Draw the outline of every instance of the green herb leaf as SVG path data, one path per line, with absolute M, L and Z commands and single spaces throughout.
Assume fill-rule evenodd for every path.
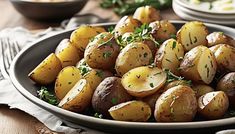
M 112 53 L 108 51 L 103 53 L 103 57 L 106 58 L 110 57 L 112 54 Z
M 47 88 L 43 86 L 42 86 L 40 90 L 39 89 L 38 94 L 39 98 L 53 105 L 58 105 L 58 102 L 56 96 L 49 92 Z

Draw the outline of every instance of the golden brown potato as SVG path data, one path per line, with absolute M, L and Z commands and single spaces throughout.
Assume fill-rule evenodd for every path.
M 60 59 L 63 68 L 67 66 L 74 66 L 80 59 L 81 61 L 81 56 L 80 56 L 82 52 L 77 49 L 74 45 L 71 45 L 71 41 L 70 43 L 69 39 L 65 39 L 61 41 L 57 47 L 55 51 L 56 56 Z
M 215 90 L 213 88 L 207 85 L 203 84 L 195 84 L 197 85 L 193 85 L 192 88 L 195 92 L 196 93 L 196 97 L 198 98 L 201 97 L 201 96 L 206 94 L 207 93 L 212 92 Z
M 192 22 L 188 22 L 182 26 L 182 28 L 178 31 L 177 36 L 177 41 L 182 44 L 186 52 L 197 46 L 202 45 L 206 46 L 207 45 L 207 41 L 206 38 L 208 34 L 208 30 L 206 26 L 201 22 L 195 21 L 190 21 Z
M 202 96 L 198 99 L 198 110 L 199 114 L 200 114 L 209 119 L 217 119 L 223 117 L 223 116 L 227 110 L 229 106 L 229 101 L 227 95 L 222 91 L 214 91 L 216 92 L 211 92 L 206 94 Z
M 50 55 L 46 57 L 43 61 L 28 74 L 28 77 L 32 80 L 38 84 L 45 85 L 52 83 L 56 78 L 58 74 L 62 68 L 61 62 L 60 61 L 54 53 L 51 53 Z
M 92 106 L 95 111 L 102 114 L 106 116 L 109 116 L 109 114 L 108 110 L 113 106 L 124 102 L 132 100 L 133 97 L 127 93 L 127 92 L 123 87 L 121 83 L 121 79 L 117 77 L 108 77 L 102 81 L 96 89 L 93 95 L 92 100 Z
M 208 42 L 208 45 L 209 47 L 214 46 L 220 44 L 227 44 L 232 46 L 235 47 L 235 40 L 231 37 L 222 32 L 214 32 L 210 34 L 206 37 L 206 38 Z
M 161 11 L 157 10 L 154 8 L 150 6 L 145 6 L 137 8 L 133 15 L 133 19 L 134 18 L 140 21 L 144 24 L 144 23 L 148 23 L 147 24 L 151 22 L 160 20 L 161 19 L 160 12 Z
M 216 88 L 217 90 L 224 91 L 228 97 L 229 99 L 230 104 L 234 109 L 235 107 L 235 72 L 230 72 L 232 73 L 229 73 L 222 77 L 219 81 Z
M 154 113 L 155 108 L 155 104 L 157 100 L 160 96 L 162 93 L 162 92 L 158 90 L 159 91 L 157 91 L 153 94 L 149 96 L 147 96 L 143 98 L 137 98 L 140 100 L 146 103 L 150 106 L 152 113 Z
M 125 16 L 120 19 L 115 27 L 114 31 L 115 37 L 116 38 L 122 35 L 127 32 L 134 32 L 136 28 L 140 26 L 141 24 L 142 23 L 138 20 L 133 18 L 134 17 L 129 16 Z
M 151 114 L 151 108 L 145 103 L 141 101 L 130 101 L 128 102 L 122 103 L 114 106 L 112 107 L 108 110 L 110 114 L 114 120 L 127 121 L 144 122 L 148 120 L 150 118 Z
M 171 22 L 164 20 L 160 21 L 156 21 L 149 24 L 149 25 L 152 29 L 151 33 L 154 38 L 158 41 L 161 41 L 162 42 L 166 40 L 171 38 L 171 36 L 176 34 L 176 29 L 174 25 Z
M 212 52 L 213 52 L 218 66 L 218 70 L 221 72 L 228 71 L 235 71 L 235 62 L 232 61 L 235 61 L 235 48 L 230 46 L 226 44 L 220 44 L 218 45 L 217 45 L 212 48 Z
M 105 70 L 110 69 L 113 67 L 114 67 L 116 59 L 120 51 L 120 47 L 119 46 L 116 42 L 112 34 L 107 32 L 105 32 L 96 36 L 93 41 L 89 43 L 85 51 L 84 56 L 85 62 L 92 68 L 103 69 Z
M 145 97 L 154 93 L 160 89 L 164 84 L 166 81 L 167 76 L 166 75 L 165 71 L 157 67 L 143 66 L 142 67 L 138 67 L 131 70 L 124 74 L 121 81 L 123 86 L 127 91 L 127 92 L 133 96 L 138 97 Z
M 180 43 L 179 43 L 174 39 L 169 39 L 163 43 L 158 50 L 156 54 L 154 63 L 160 68 L 164 69 L 168 69 L 173 73 L 176 75 L 179 75 L 179 69 L 180 63 L 184 56 L 184 49 Z
M 148 46 L 146 44 L 134 42 L 134 43 L 129 44 L 123 49 L 122 50 L 119 54 L 116 60 L 115 68 L 118 75 L 121 76 L 123 75 L 130 70 L 136 67 L 147 65 L 148 65 L 151 63 L 152 57 L 153 59 L 152 53 Z
M 73 87 L 60 102 L 58 106 L 64 109 L 75 112 L 83 112 L 90 104 L 93 92 L 93 91 L 90 87 L 88 82 L 84 79 L 82 79 L 78 81 Z
M 77 28 L 77 29 L 73 31 L 70 37 L 70 39 L 71 43 L 77 47 L 77 48 L 83 52 L 84 52 L 85 49 L 89 42 L 89 40 L 93 38 L 97 35 L 101 33 L 107 31 L 103 28 L 101 27 L 95 27 L 87 25 L 83 25 Z
M 55 82 L 55 93 L 56 97 L 60 100 L 64 98 L 64 97 L 72 88 L 77 82 L 77 81 L 81 79 L 82 77 L 80 73 L 80 70 L 77 68 L 73 66 L 70 66 L 63 68 L 58 75 Z
M 192 121 L 197 111 L 197 102 L 194 91 L 189 87 L 187 86 L 178 85 L 169 89 L 160 96 L 157 101 L 155 106 L 155 110 L 154 114 L 156 121 L 161 122 L 181 122 Z
M 192 81 L 201 83 L 210 84 L 212 81 L 215 75 L 217 67 L 216 60 L 210 49 L 204 46 L 197 46 L 185 54 L 183 61 L 181 62 L 180 69 L 181 74 L 187 79 L 192 80 Z
M 183 80 L 175 80 L 169 83 L 164 86 L 164 90 L 162 90 L 163 92 L 173 87 L 180 85 L 187 86 L 191 87 L 191 81 Z

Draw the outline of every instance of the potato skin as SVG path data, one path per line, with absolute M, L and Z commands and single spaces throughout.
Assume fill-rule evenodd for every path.
M 107 32 L 105 32 L 96 36 L 93 41 L 89 43 L 85 51 L 84 56 L 85 62 L 92 68 L 94 68 L 106 70 L 110 69 L 113 67 L 114 67 L 116 59 L 120 51 L 120 47 L 119 46 L 116 42 L 112 34 Z
M 154 8 L 150 6 L 145 6 L 137 8 L 133 15 L 133 19 L 134 18 L 140 21 L 144 24 L 145 23 L 147 24 L 151 22 L 156 21 L 161 19 L 160 12 L 161 11 L 157 10 Z
M 61 62 L 60 61 L 57 56 L 53 53 L 52 53 L 44 59 L 39 65 L 34 68 L 28 75 L 29 78 L 38 84 L 43 85 L 47 85 L 53 82 L 56 78 L 58 74 L 62 68 Z
M 160 96 L 157 101 L 155 107 L 154 118 L 155 116 L 156 121 L 161 122 L 181 122 L 192 121 L 197 111 L 197 102 L 194 91 L 189 87 L 187 86 L 178 85 L 169 89 Z
M 222 32 L 214 32 L 210 34 L 206 37 L 206 38 L 208 42 L 208 45 L 209 47 L 214 46 L 220 44 L 227 44 L 232 46 L 235 47 L 235 40 L 231 37 Z
M 55 92 L 56 97 L 60 100 L 64 98 L 64 97 L 72 88 L 77 82 L 77 81 L 81 79 L 82 77 L 80 73 L 80 70 L 77 68 L 73 66 L 70 66 L 63 68 L 58 75 L 55 82 L 55 88 L 54 86 Z
M 152 113 L 154 113 L 155 108 L 155 104 L 157 100 L 160 96 L 162 93 L 161 91 L 158 91 L 153 94 L 148 96 L 147 96 L 143 98 L 137 98 L 140 100 L 146 103 L 150 106 Z
M 129 44 L 123 49 L 122 50 L 119 54 L 116 60 L 115 69 L 118 75 L 121 76 L 123 75 L 130 70 L 136 67 L 147 65 L 149 65 L 151 62 L 152 57 L 153 59 L 152 53 L 148 46 L 142 43 L 138 42 L 134 42 L 134 43 Z
M 230 72 L 232 73 L 229 73 L 222 77 L 219 81 L 217 85 L 216 90 L 220 91 L 224 91 L 228 97 L 229 98 L 230 106 L 233 106 L 231 107 L 235 108 L 235 72 Z
M 115 38 L 116 38 L 128 32 L 133 32 L 136 30 L 134 29 L 138 27 L 142 24 L 141 23 L 139 20 L 135 19 L 131 16 L 123 16 L 118 22 L 115 27 L 114 30 L 114 34 Z
M 193 85 L 192 88 L 195 92 L 196 94 L 196 98 L 198 98 L 207 93 L 215 91 L 214 90 L 214 89 L 208 85 L 202 84 L 195 84 L 197 85 Z
M 174 25 L 168 21 L 164 20 L 160 21 L 155 21 L 150 23 L 149 25 L 152 29 L 151 33 L 154 38 L 159 41 L 163 41 L 162 42 L 166 40 L 171 38 L 171 36 L 176 34 L 176 29 Z
M 141 101 L 137 101 L 133 100 L 134 101 L 130 101 L 116 105 L 114 106 L 109 109 L 109 112 L 113 119 L 123 121 L 128 121 L 143 122 L 147 121 L 150 118 L 151 114 L 151 108 L 145 103 Z
M 69 40 L 70 39 L 63 39 L 59 44 L 56 49 L 55 52 L 56 56 L 60 59 L 63 68 L 67 66 L 74 66 L 80 59 L 81 61 L 81 57 L 80 55 L 84 54 L 80 51 L 73 45 L 71 43 Z
M 199 114 L 200 114 L 205 117 L 209 119 L 218 119 L 222 117 L 225 113 L 227 110 L 229 106 L 229 101 L 227 95 L 222 91 L 214 91 L 216 92 L 211 92 L 206 94 L 202 96 L 198 99 L 198 110 Z
M 132 100 L 133 97 L 126 92 L 121 83 L 121 79 L 117 77 L 107 77 L 102 81 L 96 89 L 93 95 L 92 100 L 92 106 L 95 111 L 102 114 L 106 116 L 109 116 L 109 112 L 108 111 L 111 107 L 120 103 Z
M 97 35 L 103 32 L 107 32 L 106 31 L 104 28 L 100 27 L 95 27 L 87 25 L 83 25 L 77 28 L 77 29 L 73 31 L 70 37 L 70 40 L 73 45 L 77 47 L 80 51 L 84 52 L 85 49 L 88 44 L 90 39 L 91 39 Z
M 163 92 L 166 91 L 171 88 L 179 85 L 182 85 L 191 87 L 191 85 L 190 81 L 182 80 L 176 80 L 174 81 L 173 81 L 169 83 L 164 86 L 164 90 L 162 90 Z

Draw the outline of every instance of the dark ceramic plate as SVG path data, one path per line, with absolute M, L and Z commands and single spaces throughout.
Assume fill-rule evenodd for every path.
M 39 88 L 33 84 L 27 76 L 28 73 L 33 69 L 47 56 L 52 52 L 53 52 L 60 41 L 65 38 L 69 38 L 72 30 L 68 31 L 64 31 L 55 35 L 42 39 L 30 45 L 20 52 L 16 57 L 11 65 L 10 74 L 11 79 L 14 85 L 22 95 L 32 102 L 44 109 L 65 120 L 76 124 L 104 131 L 119 132 L 135 132 L 139 133 L 164 132 L 168 131 L 175 132 L 179 131 L 184 132 L 187 130 L 199 130 L 203 128 L 211 128 L 215 127 L 217 128 L 222 126 L 235 124 L 235 117 L 226 118 L 222 119 L 207 121 L 184 122 L 178 123 L 172 123 L 142 122 L 127 122 L 104 119 L 101 119 L 68 111 L 55 106 L 49 104 L 43 101 L 36 97 L 36 92 Z M 221 31 L 233 37 L 235 36 L 235 30 L 231 28 L 223 26 L 211 24 L 206 24 L 210 32 L 215 31 Z M 172 21 L 175 26 L 179 29 L 185 22 L 181 21 Z M 101 26 L 108 27 L 115 24 L 98 24 Z
M 37 2 L 26 0 L 10 0 L 13 5 L 16 9 L 18 11 L 23 15 L 29 18 L 41 20 L 60 20 L 71 17 L 78 12 L 84 7 L 88 0 L 73 0 L 61 2 Z

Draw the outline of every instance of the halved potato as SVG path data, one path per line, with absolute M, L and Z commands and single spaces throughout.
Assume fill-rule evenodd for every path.
M 208 30 L 206 26 L 201 22 L 195 21 L 190 21 L 192 22 L 188 22 L 182 26 L 182 28 L 178 31 L 177 36 L 177 41 L 182 44 L 186 52 L 197 46 L 202 45 L 206 46 L 207 45 L 207 41 L 206 38 L 208 34 Z
M 209 47 L 214 46 L 220 44 L 227 44 L 232 46 L 235 47 L 235 40 L 231 37 L 222 32 L 214 32 L 210 34 L 206 37 L 206 38 L 208 42 L 208 45 Z
M 95 27 L 87 25 L 83 25 L 77 28 L 77 29 L 73 31 L 70 37 L 70 39 L 71 43 L 77 47 L 77 48 L 83 52 L 84 52 L 85 49 L 89 42 L 89 40 L 93 38 L 97 35 L 103 32 L 107 32 L 106 31 L 104 28 L 100 27 Z
M 178 85 L 178 86 L 173 87 L 164 92 L 158 99 L 156 103 L 155 108 L 154 116 L 157 122 L 181 122 L 192 121 L 197 111 L 197 99 L 196 99 L 194 91 L 189 87 L 187 86 Z
M 145 103 L 141 101 L 130 101 L 116 105 L 112 107 L 108 110 L 113 119 L 123 121 L 128 121 L 143 122 L 147 121 L 150 118 L 151 114 L 151 109 L 148 104 Z
M 138 97 L 144 97 L 152 94 L 159 90 L 162 87 L 166 81 L 167 76 L 165 72 L 161 69 L 157 67 L 143 66 L 142 67 L 138 67 L 131 70 L 124 74 L 121 81 L 123 86 L 127 91 L 127 92 L 133 96 Z
M 201 97 L 201 96 L 206 94 L 207 93 L 215 91 L 214 90 L 212 87 L 204 84 L 195 84 L 197 85 L 193 85 L 192 88 L 192 89 L 195 91 L 196 95 L 197 98 Z
M 179 85 L 182 85 L 191 87 L 191 81 L 183 80 L 175 80 L 165 85 L 164 88 L 163 92 L 166 91 L 171 88 Z
M 140 21 L 144 24 L 145 23 L 147 24 L 151 22 L 156 21 L 161 19 L 160 12 L 161 11 L 157 10 L 154 8 L 150 6 L 145 6 L 137 8 L 133 15 L 133 19 L 134 18 Z
M 73 66 L 70 66 L 63 68 L 58 75 L 55 82 L 55 93 L 56 97 L 60 100 L 64 98 L 65 96 L 72 88 L 77 82 L 77 81 L 81 79 L 82 77 L 80 73 L 80 70 L 77 68 Z
M 38 84 L 45 85 L 52 83 L 56 78 L 58 74 L 62 68 L 61 62 L 60 61 L 57 56 L 53 53 L 50 54 L 50 55 L 46 57 L 43 61 L 28 74 L 28 77 L 32 80 Z
M 187 79 L 191 80 L 195 82 L 205 83 L 206 84 L 210 84 L 212 81 L 216 73 L 217 66 L 215 58 L 213 54 L 210 50 L 210 49 L 204 46 L 197 46 L 185 54 L 183 61 L 181 62 L 180 69 L 181 74 Z
M 115 68 L 118 75 L 121 76 L 123 75 L 130 70 L 136 67 L 147 65 L 149 65 L 151 62 L 153 55 L 152 57 L 152 53 L 148 46 L 146 44 L 134 42 L 134 43 L 129 44 L 123 49 L 122 50 L 119 54 L 116 60 Z
M 160 68 L 164 69 L 168 69 L 173 73 L 176 75 L 179 75 L 179 69 L 180 63 L 184 56 L 184 49 L 180 43 L 179 43 L 174 39 L 170 39 L 166 41 L 161 45 L 156 54 L 154 63 Z
M 227 95 L 222 91 L 216 91 L 214 92 L 210 92 L 202 96 L 198 99 L 198 112 L 205 117 L 209 119 L 217 119 L 223 117 L 223 116 L 227 110 L 229 106 L 229 101 Z
M 73 45 L 71 43 L 69 40 L 70 39 L 63 39 L 59 44 L 56 49 L 55 52 L 56 56 L 60 59 L 63 68 L 67 66 L 74 66 L 80 59 L 81 61 L 81 56 L 80 56 L 82 52 L 80 51 Z
M 90 105 L 93 92 L 93 91 L 90 87 L 89 83 L 84 79 L 82 79 L 78 81 L 73 87 L 60 102 L 58 106 L 64 109 L 75 112 L 82 112 Z

